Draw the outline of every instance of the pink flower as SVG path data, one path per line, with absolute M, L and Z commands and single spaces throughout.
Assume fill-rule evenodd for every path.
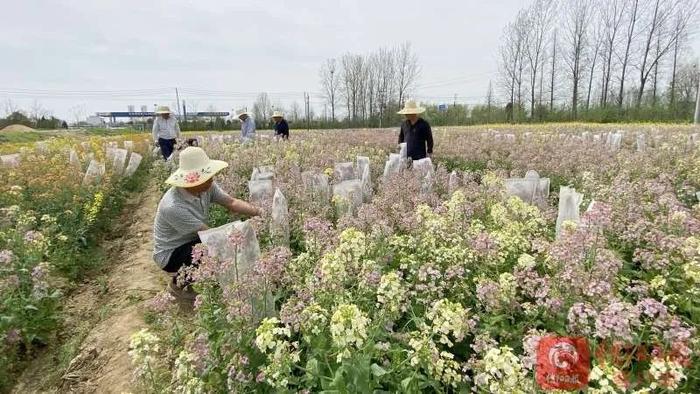
M 200 175 L 198 172 L 194 171 L 185 175 L 185 179 L 184 177 L 185 182 L 190 183 L 194 183 L 200 180 Z
M 10 250 L 5 249 L 5 250 L 0 251 L 0 263 L 5 264 L 9 263 L 13 260 L 14 256 L 13 252 Z

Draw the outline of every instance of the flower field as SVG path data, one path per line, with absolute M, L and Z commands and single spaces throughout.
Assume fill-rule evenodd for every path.
M 202 143 L 210 157 L 229 161 L 231 167 L 216 178 L 222 187 L 241 198 L 249 198 L 248 182 L 255 167 L 266 166 L 274 172 L 273 187 L 283 195 L 289 210 L 282 214 L 270 195 L 261 201 L 268 214 L 250 220 L 262 253 L 253 263 L 242 252 L 227 260 L 212 257 L 205 246 L 194 251 L 200 267 L 186 273 L 197 281 L 194 317 L 179 312 L 166 292 L 150 300 L 147 311 L 152 328 L 133 334 L 131 354 L 142 390 L 152 392 L 460 392 L 529 393 L 542 390 L 540 343 L 558 337 L 573 337 L 578 347 L 567 360 L 582 365 L 585 373 L 571 383 L 591 393 L 697 392 L 700 388 L 698 325 L 700 321 L 700 209 L 695 192 L 700 189 L 700 154 L 694 128 L 679 126 L 627 126 L 623 132 L 602 126 L 566 125 L 498 129 L 436 130 L 435 168 L 427 177 L 415 167 L 384 176 L 385 162 L 397 150 L 394 132 L 371 131 L 298 133 L 289 143 L 260 142 L 253 145 Z M 357 155 L 370 158 L 371 193 L 357 209 L 347 209 L 351 202 L 312 183 L 308 171 L 330 176 L 331 187 L 344 177 L 341 162 L 355 162 Z M 508 183 L 525 175 L 530 169 L 549 179 L 549 189 L 533 205 L 509 193 Z M 573 217 L 562 219 L 559 195 L 561 186 L 572 186 L 580 195 Z M 247 239 L 235 230 L 228 238 L 230 250 L 244 250 Z M 229 219 L 219 211 L 212 215 L 213 224 L 223 224 Z M 153 171 L 162 178 L 168 173 L 162 164 Z
M 96 251 L 97 241 L 108 229 L 109 220 L 117 215 L 128 192 L 137 189 L 142 182 L 145 164 L 151 160 L 145 155 L 147 147 L 144 137 L 104 139 L 100 138 L 58 138 L 33 144 L 1 144 L 2 160 L 0 164 L 0 317 L 0 392 L 4 392 L 12 378 L 39 350 L 54 342 L 55 335 L 62 323 L 62 303 L 66 295 L 89 270 L 98 266 L 100 261 Z M 92 174 L 90 168 L 97 168 L 91 162 L 105 164 L 103 172 Z M 130 158 L 122 160 L 120 152 L 126 152 Z

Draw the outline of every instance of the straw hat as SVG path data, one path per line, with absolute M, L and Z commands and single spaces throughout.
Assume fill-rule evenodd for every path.
M 200 185 L 206 182 L 220 171 L 228 166 L 227 162 L 216 160 L 211 160 L 202 148 L 196 147 L 188 147 L 179 153 L 179 167 L 166 181 L 166 183 L 177 187 L 192 187 Z
M 236 118 L 240 118 L 242 115 L 246 115 L 250 116 L 250 114 L 245 110 L 244 109 L 236 111 Z
M 425 108 L 421 107 L 413 100 L 408 100 L 405 104 L 404 108 L 396 113 L 401 114 L 420 114 L 424 112 L 425 112 Z
M 159 106 L 156 111 L 155 114 L 170 114 L 171 112 L 168 106 Z
M 274 118 L 278 118 L 276 117 L 282 118 L 284 117 L 283 113 L 280 111 L 274 111 L 271 117 Z

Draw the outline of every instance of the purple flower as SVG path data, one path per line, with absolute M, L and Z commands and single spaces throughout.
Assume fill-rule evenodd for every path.
M 8 344 L 13 345 L 19 342 L 20 342 L 21 338 L 20 333 L 18 329 L 9 329 L 6 333 L 5 335 L 5 339 Z
M 38 243 L 44 240 L 44 237 L 42 233 L 38 231 L 30 230 L 25 233 L 24 237 L 24 241 L 28 243 Z
M 5 249 L 5 250 L 0 251 L 0 264 L 7 264 L 11 262 L 14 258 L 15 257 L 13 252 L 12 251 L 12 250 Z
M 175 299 L 169 292 L 165 291 L 158 294 L 150 300 L 146 302 L 146 308 L 153 312 L 158 313 L 163 313 L 170 309 L 173 305 Z
M 639 326 L 640 310 L 634 305 L 624 302 L 615 301 L 609 304 L 598 316 L 595 323 L 595 333 L 597 337 L 605 339 L 620 339 L 629 342 L 633 341 L 633 328 Z
M 588 304 L 582 303 L 576 303 L 570 307 L 567 318 L 568 322 L 568 329 L 572 334 L 576 334 L 586 336 L 590 335 L 592 332 L 592 326 L 597 313 L 595 309 Z

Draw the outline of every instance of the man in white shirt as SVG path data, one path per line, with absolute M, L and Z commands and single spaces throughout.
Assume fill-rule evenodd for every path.
M 176 139 L 180 137 L 180 129 L 177 121 L 171 114 L 169 107 L 165 106 L 162 106 L 157 109 L 153 125 L 152 134 L 154 142 L 159 147 L 164 158 L 166 160 L 170 157 L 174 150 Z
M 256 128 L 254 119 L 250 116 L 248 112 L 244 110 L 237 112 L 237 118 L 241 121 L 241 142 L 246 142 L 251 141 L 255 139 L 255 132 Z

